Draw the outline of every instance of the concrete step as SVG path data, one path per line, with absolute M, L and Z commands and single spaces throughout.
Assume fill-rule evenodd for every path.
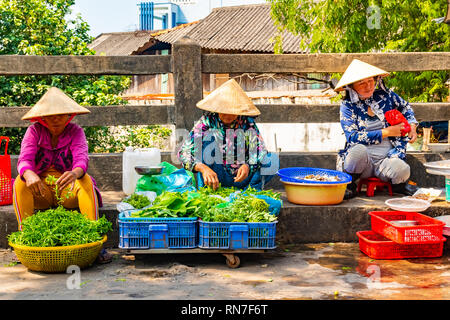
M 373 197 L 360 196 L 350 200 L 344 200 L 340 205 L 324 206 L 308 206 L 292 204 L 287 199 L 283 190 L 282 192 L 283 206 L 279 216 L 277 227 L 277 241 L 281 244 L 291 244 L 331 242 L 357 242 L 356 231 L 371 230 L 369 211 L 386 211 L 390 209 L 384 204 L 387 199 L 401 196 L 399 195 L 391 196 L 382 192 Z M 106 247 L 117 247 L 119 242 L 119 232 L 117 223 L 118 213 L 115 206 L 126 196 L 123 192 L 105 191 L 102 193 L 104 204 L 100 211 L 100 216 L 105 215 L 113 224 L 113 231 L 109 232 Z M 18 226 L 13 207 L 14 206 L 0 206 L 0 248 L 8 248 L 7 235 L 17 230 Z M 450 214 L 450 204 L 445 201 L 445 195 L 435 200 L 430 207 L 423 213 L 432 217 Z

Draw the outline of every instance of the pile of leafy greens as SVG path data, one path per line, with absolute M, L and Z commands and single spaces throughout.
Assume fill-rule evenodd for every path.
M 53 247 L 78 245 L 95 242 L 101 240 L 106 233 L 112 229 L 112 224 L 103 216 L 96 221 L 90 220 L 80 212 L 68 210 L 61 206 L 54 209 L 49 209 L 45 211 L 40 211 L 24 220 L 22 224 L 22 231 L 18 231 L 13 233 L 8 236 L 8 240 L 13 244 L 35 247 Z
M 263 200 L 252 196 L 259 194 L 269 196 L 279 200 L 281 195 L 270 190 L 264 191 L 260 191 L 253 189 L 247 190 L 239 193 L 235 188 L 218 188 L 215 192 L 212 188 L 204 187 L 195 192 L 164 192 L 155 199 L 152 206 L 138 211 L 130 212 L 130 217 L 161 218 L 196 217 L 209 222 L 272 222 L 276 220 L 275 216 L 270 214 L 269 209 L 269 205 Z M 234 195 L 232 201 L 229 199 L 232 194 Z
M 146 196 L 133 193 L 130 197 L 124 200 L 123 201 L 133 206 L 134 208 L 139 209 L 143 208 L 151 204 L 150 200 Z

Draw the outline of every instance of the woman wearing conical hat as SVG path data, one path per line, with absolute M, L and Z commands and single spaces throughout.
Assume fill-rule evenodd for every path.
M 197 103 L 197 107 L 205 111 L 203 115 L 193 128 L 179 151 L 178 156 L 185 169 L 199 173 L 199 186 L 207 185 L 216 190 L 219 186 L 226 187 L 235 187 L 241 189 L 250 187 L 261 190 L 266 182 L 270 180 L 278 168 L 271 170 L 271 159 L 272 155 L 268 153 L 254 119 L 260 112 L 235 80 L 230 79 L 212 92 L 205 98 Z
M 389 74 L 388 72 L 356 59 L 354 59 L 348 67 L 334 90 L 339 91 L 345 91 L 345 96 L 340 107 L 340 122 L 346 137 L 346 143 L 344 149 L 339 151 L 337 169 L 348 173 L 353 177 L 352 182 L 347 187 L 345 199 L 353 198 L 357 193 L 356 180 L 360 178 L 377 177 L 383 181 L 390 182 L 394 192 L 411 196 L 418 188 L 409 182 L 410 172 L 410 166 L 405 162 L 407 142 L 412 143 L 417 139 L 416 131 L 417 121 L 410 104 L 384 85 L 383 78 Z M 403 131 L 405 124 L 390 125 L 385 118 L 385 113 L 393 109 L 399 110 L 409 124 L 411 129 L 406 136 Z
M 34 210 L 42 210 L 57 206 L 54 190 L 51 182 L 45 179 L 50 175 L 54 176 L 59 190 L 63 190 L 61 194 L 63 200 L 62 205 L 66 208 L 77 208 L 91 220 L 97 220 L 102 200 L 94 179 L 87 174 L 88 164 L 88 145 L 83 129 L 70 121 L 77 115 L 89 113 L 89 110 L 79 105 L 58 88 L 51 87 L 31 109 L 21 119 L 35 122 L 28 127 L 21 144 L 21 149 L 17 165 L 19 175 L 14 183 L 13 194 L 14 207 L 20 230 L 22 221 L 34 214 Z M 103 250 L 100 262 L 110 258 Z M 72 195 L 66 199 L 64 195 L 71 189 Z

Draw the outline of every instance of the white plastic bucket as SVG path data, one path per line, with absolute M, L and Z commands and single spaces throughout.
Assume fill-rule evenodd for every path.
M 136 166 L 155 166 L 161 164 L 161 154 L 159 149 L 157 148 L 133 149 L 132 147 L 127 147 L 123 153 L 123 180 L 122 184 L 123 188 L 123 192 L 128 195 L 132 194 L 135 190 L 137 182 L 140 177 L 136 172 L 134 168 Z

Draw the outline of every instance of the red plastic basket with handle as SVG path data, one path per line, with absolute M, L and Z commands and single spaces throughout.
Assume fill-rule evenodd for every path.
M 441 257 L 443 253 L 443 245 L 446 240 L 443 236 L 439 242 L 418 244 L 398 244 L 372 231 L 357 231 L 357 235 L 359 239 L 359 247 L 362 252 L 371 258 L 376 259 L 394 259 L 417 258 L 422 258 Z
M 7 150 L 9 141 L 9 137 L 0 136 L 0 147 L 3 145 L 3 141 L 5 141 L 5 149 L 4 154 L 0 155 L 0 205 L 8 205 L 12 204 L 12 195 L 11 172 L 11 164 L 10 155 L 7 154 Z
M 443 227 L 446 223 L 422 214 L 414 212 L 390 211 L 374 211 L 369 213 L 371 220 L 372 231 L 373 231 L 399 244 L 419 244 L 437 242 L 441 241 L 443 234 Z M 399 226 L 394 224 L 393 221 L 400 221 L 402 220 L 417 221 L 417 225 L 411 226 Z

